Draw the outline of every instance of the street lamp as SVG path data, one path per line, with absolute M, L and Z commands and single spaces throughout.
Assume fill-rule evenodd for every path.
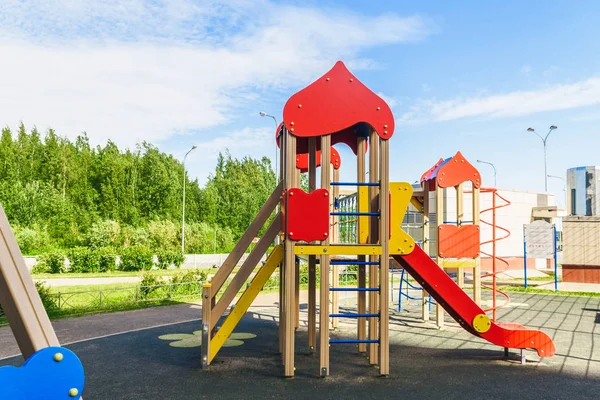
M 186 179 L 185 162 L 187 157 L 190 152 L 198 147 L 194 144 L 189 151 L 184 156 L 182 165 L 183 167 L 183 189 L 182 212 L 182 238 L 181 245 L 182 255 L 186 254 L 185 253 L 185 206 L 186 184 Z
M 566 191 L 566 180 L 562 177 L 548 174 L 547 177 L 550 178 L 554 178 L 563 181 L 563 189 L 564 195 L 565 207 L 566 209 L 566 200 L 567 196 Z
M 547 185 L 547 180 L 548 176 L 547 171 L 547 148 L 546 146 L 548 137 L 553 130 L 557 129 L 557 126 L 553 125 L 551 126 L 550 126 L 549 130 L 545 137 L 543 137 L 535 131 L 535 129 L 531 127 L 527 129 L 528 132 L 532 132 L 536 134 L 542 140 L 544 148 L 544 163 L 545 171 L 544 169 L 545 181 L 545 192 L 549 191 L 548 190 Z
M 494 173 L 494 188 L 497 188 L 496 177 L 497 179 L 497 173 L 496 168 L 493 163 L 485 161 L 479 160 L 475 160 L 479 163 L 482 163 L 487 164 L 491 166 L 492 166 Z
M 260 111 L 259 114 L 262 117 L 269 117 L 273 119 L 275 124 L 275 127 L 277 131 L 277 129 L 279 125 L 276 118 L 274 116 L 270 115 L 263 111 Z M 278 163 L 277 162 L 278 157 L 277 142 L 275 148 L 276 149 L 275 158 L 275 174 L 276 180 L 275 184 L 277 185 L 278 181 L 278 171 L 277 167 Z

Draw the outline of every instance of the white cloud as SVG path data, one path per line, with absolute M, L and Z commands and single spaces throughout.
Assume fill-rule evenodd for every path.
M 83 2 L 63 0 L 56 2 L 37 1 L 9 2 L 0 14 L 0 91 L 0 125 L 16 126 L 21 121 L 42 129 L 52 127 L 60 134 L 72 137 L 86 130 L 93 143 L 101 143 L 110 138 L 119 144 L 129 146 L 140 140 L 156 142 L 178 134 L 193 134 L 211 138 L 215 128 L 243 115 L 243 107 L 264 93 L 291 88 L 315 78 L 332 66 L 337 59 L 348 59 L 350 65 L 365 68 L 373 67 L 373 61 L 359 57 L 362 49 L 420 39 L 430 32 L 428 23 L 419 17 L 401 17 L 393 14 L 367 17 L 337 9 L 320 10 L 302 7 L 281 6 L 264 1 L 191 1 L 147 2 L 140 0 Z M 229 143 L 232 147 L 241 143 L 231 135 Z
M 186 167 L 191 171 L 198 172 L 199 183 L 203 184 L 210 173 L 214 173 L 215 163 L 219 153 L 223 152 L 227 149 L 233 157 L 238 158 L 249 156 L 256 158 L 266 156 L 270 158 L 274 167 L 274 159 L 276 152 L 276 146 L 274 138 L 274 128 L 265 127 L 256 129 L 252 128 L 244 128 L 237 130 L 229 131 L 222 135 L 213 137 L 206 141 L 198 143 L 197 148 L 194 152 L 190 154 L 186 161 Z
M 529 76 L 530 75 L 532 71 L 532 67 L 528 65 L 524 65 L 520 70 L 519 73 L 525 76 Z
M 595 77 L 569 84 L 562 84 L 550 86 L 540 90 L 524 91 L 517 91 L 501 94 L 463 98 L 443 101 L 431 100 L 420 100 L 400 117 L 399 121 L 403 123 L 416 123 L 428 121 L 443 121 L 474 117 L 512 117 L 547 111 L 552 111 L 569 109 L 592 105 L 600 104 L 600 78 Z

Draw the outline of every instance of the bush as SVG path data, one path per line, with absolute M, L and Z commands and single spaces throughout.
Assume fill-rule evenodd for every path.
M 43 305 L 47 312 L 57 310 L 58 308 L 55 296 L 51 294 L 50 289 L 44 282 L 38 282 L 35 282 L 35 286 L 39 295 Z
M 102 272 L 113 271 L 117 269 L 116 260 L 116 252 L 111 248 L 102 248 L 97 250 L 98 256 L 98 272 Z
M 152 269 L 154 264 L 153 259 L 153 255 L 152 251 L 147 248 L 139 246 L 132 246 L 134 247 L 125 248 L 120 258 L 120 263 L 119 268 L 123 271 L 135 271 L 148 270 Z
M 130 245 L 133 246 L 149 247 L 151 246 L 151 242 L 148 231 L 146 229 L 142 228 L 137 228 L 133 233 L 130 240 Z
M 65 255 L 61 253 L 56 252 L 52 252 L 41 255 L 37 258 L 37 262 L 35 267 L 33 268 L 32 273 L 65 273 Z
M 151 298 L 151 296 L 158 292 L 158 289 L 161 289 L 164 282 L 160 278 L 150 273 L 147 272 L 143 273 L 139 288 L 140 298 L 145 300 Z M 159 297 L 158 295 L 154 297 Z
M 33 228 L 35 229 L 27 228 L 15 228 L 15 236 L 22 253 L 28 255 L 33 254 L 37 254 L 51 247 L 51 240 L 48 233 L 45 229 Z
M 160 269 L 166 269 L 172 265 L 176 268 L 179 268 L 183 264 L 184 260 L 184 256 L 179 252 L 161 250 L 157 254 L 157 258 L 158 262 L 157 267 Z
M 167 220 L 163 220 L 161 221 L 153 221 L 149 223 L 147 228 L 152 247 L 157 249 L 172 250 L 176 249 L 179 244 L 178 233 L 180 228 L 174 222 Z
M 37 281 L 39 282 L 35 282 L 35 286 L 44 307 L 47 312 L 57 310 L 58 308 L 55 296 L 51 294 L 50 289 L 44 282 Z M 4 312 L 0 304 L 0 317 L 4 317 Z
M 92 249 L 85 247 L 77 247 L 70 250 L 67 254 L 70 263 L 70 267 L 69 272 L 76 273 L 99 272 L 99 260 L 98 253 Z
M 231 228 L 227 227 L 223 228 L 219 227 L 217 229 L 217 251 L 222 252 L 229 252 L 233 248 L 234 244 L 234 236 Z
M 202 292 L 201 287 L 202 283 L 207 280 L 208 273 L 206 270 L 196 269 L 188 269 L 183 272 L 176 275 L 171 279 L 172 289 L 172 293 L 183 295 L 199 294 Z
M 111 246 L 116 246 L 120 245 L 120 226 L 118 222 L 109 220 L 105 220 L 94 224 L 88 233 L 86 243 L 92 248 L 97 248 Z
M 41 257 L 38 257 L 36 263 L 30 271 L 30 274 L 40 274 L 51 273 L 51 271 L 47 263 L 43 262 L 41 262 Z
M 214 244 L 214 229 L 205 223 L 190 223 L 185 225 L 185 249 L 186 253 L 192 253 L 197 254 L 213 252 Z

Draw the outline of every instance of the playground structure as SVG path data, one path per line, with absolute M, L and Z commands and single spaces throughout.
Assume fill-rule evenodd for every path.
M 19 247 L 10 227 L 4 211 L 0 205 L 0 302 L 22 354 L 26 361 L 20 368 L 0 367 L 0 382 L 3 398 L 18 399 L 38 399 L 42 398 L 65 399 L 79 398 L 84 389 L 84 373 L 82 365 L 77 356 L 67 349 L 59 347 L 59 342 L 26 265 Z
M 443 309 L 447 312 L 467 331 L 505 349 L 535 349 L 540 356 L 551 356 L 556 352 L 552 340 L 543 332 L 528 329 L 518 324 L 494 323 L 480 306 L 480 286 L 477 260 L 480 256 L 479 195 L 481 180 L 478 172 L 459 154 L 438 163 L 422 177 L 423 191 L 415 193 L 409 183 L 389 182 L 389 142 L 394 132 L 394 118 L 388 105 L 353 76 L 339 61 L 329 72 L 288 100 L 283 111 L 283 123 L 276 133 L 281 155 L 280 183 L 211 281 L 203 286 L 202 367 L 209 367 L 222 346 L 272 273 L 280 267 L 279 344 L 286 377 L 294 376 L 295 330 L 299 325 L 299 288 L 298 257 L 308 257 L 308 352 L 319 351 L 319 376 L 329 376 L 330 345 L 357 344 L 359 353 L 367 353 L 370 365 L 378 365 L 380 375 L 389 375 L 389 336 L 390 258 L 396 260 L 436 301 L 438 326 L 443 326 Z M 429 218 L 429 192 L 434 192 L 437 230 L 436 264 L 427 252 L 428 240 L 424 240 L 421 248 L 401 227 L 409 203 L 423 208 L 425 218 Z M 437 264 L 445 258 L 466 258 L 474 260 L 474 300 Z M 356 182 L 340 182 L 337 174 L 330 169 L 333 151 L 321 151 L 339 143 L 346 143 L 357 157 Z M 339 287 L 336 282 L 330 282 L 329 270 L 344 265 L 358 265 L 357 287 Z M 442 189 L 455 187 L 461 198 L 457 203 L 457 223 L 444 222 L 438 216 L 443 215 Z M 356 211 L 332 211 L 337 187 L 357 187 Z M 356 319 L 356 339 L 330 339 L 330 321 L 340 318 Z M 334 301 L 330 312 L 330 295 L 342 291 L 357 292 L 357 313 L 338 313 Z M 283 244 L 276 246 L 219 328 L 219 322 L 252 273 L 256 265 L 281 231 Z M 354 243 L 337 243 L 336 219 L 354 217 L 357 224 Z M 232 275 L 235 266 L 280 202 L 281 207 L 240 269 Z M 472 184 L 473 221 L 463 221 L 463 184 L 468 181 Z M 309 183 L 308 193 L 299 187 L 301 170 L 307 170 Z M 319 314 L 316 305 L 317 256 L 320 265 Z M 320 188 L 316 188 L 316 172 L 320 164 Z M 458 272 L 459 285 L 465 283 Z M 231 276 L 229 284 L 224 290 L 225 283 Z M 367 181 L 367 151 L 369 180 Z

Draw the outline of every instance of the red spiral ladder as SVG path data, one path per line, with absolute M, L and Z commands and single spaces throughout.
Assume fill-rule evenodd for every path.
M 487 285 L 482 283 L 481 286 L 492 291 L 492 307 L 483 310 L 487 313 L 492 311 L 492 321 L 496 322 L 496 313 L 497 309 L 504 307 L 510 302 L 510 298 L 508 294 L 502 291 L 497 289 L 497 275 L 508 270 L 510 265 L 508 261 L 496 255 L 496 242 L 504 240 L 511 236 L 508 229 L 496 225 L 496 210 L 509 206 L 511 202 L 497 193 L 497 188 L 482 188 L 480 193 L 492 193 L 492 206 L 479 212 L 481 215 L 491 211 L 492 215 L 492 222 L 490 222 L 480 219 L 480 223 L 484 224 L 492 228 L 492 239 L 487 241 L 481 242 L 481 247 L 488 244 L 492 244 L 492 253 L 487 253 L 482 250 L 481 254 L 490 257 L 492 261 L 492 272 L 481 276 L 482 279 L 492 276 L 492 286 Z M 497 294 L 502 295 L 505 299 L 504 303 L 497 305 L 496 300 Z M 499 270 L 497 268 L 497 260 L 505 264 L 506 268 Z M 497 229 L 505 233 L 505 236 L 497 237 Z M 497 205 L 496 197 L 505 203 Z

